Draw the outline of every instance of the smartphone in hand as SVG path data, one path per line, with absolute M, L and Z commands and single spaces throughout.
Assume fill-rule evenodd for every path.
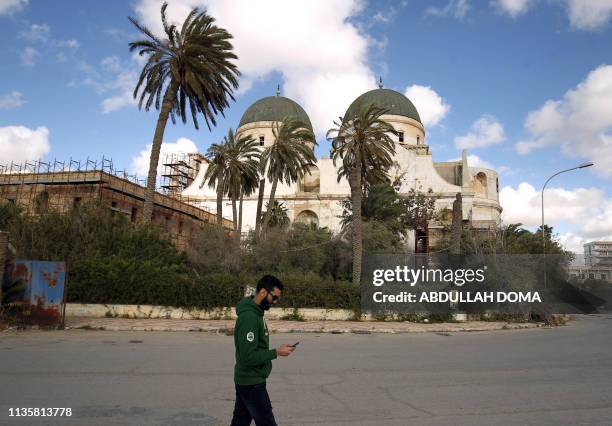
M 300 342 L 299 341 L 295 343 L 292 345 L 288 345 L 294 347 L 295 348 Z

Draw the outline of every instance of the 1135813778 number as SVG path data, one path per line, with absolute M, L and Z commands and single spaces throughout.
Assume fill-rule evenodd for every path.
M 39 407 L 34 408 L 18 407 L 12 408 L 12 407 L 8 409 L 9 417 L 68 417 L 72 416 L 72 408 L 37 408 Z

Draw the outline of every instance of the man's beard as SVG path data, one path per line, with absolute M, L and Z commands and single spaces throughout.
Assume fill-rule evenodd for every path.
M 267 298 L 267 297 L 260 302 L 260 306 L 262 310 L 266 311 L 270 309 L 271 305 Z

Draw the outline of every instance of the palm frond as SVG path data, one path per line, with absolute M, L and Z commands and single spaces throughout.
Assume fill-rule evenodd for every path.
M 208 128 L 216 125 L 216 115 L 224 113 L 234 99 L 233 92 L 238 86 L 238 78 L 240 74 L 235 63 L 237 57 L 233 52 L 232 35 L 224 29 L 214 25 L 215 20 L 205 10 L 201 11 L 195 8 L 188 14 L 179 30 L 176 25 L 168 21 L 167 12 L 168 4 L 164 3 L 161 8 L 161 19 L 165 38 L 161 39 L 134 18 L 129 17 L 130 21 L 146 38 L 129 43 L 129 51 L 137 51 L 139 55 L 148 57 L 141 71 L 133 93 L 134 98 L 138 100 L 139 107 L 148 110 L 153 106 L 160 110 L 163 96 L 167 94 L 172 95 L 174 100 L 171 116 L 174 123 L 177 117 L 183 122 L 187 122 L 187 115 L 191 116 L 195 127 L 199 127 L 198 116 L 202 115 Z M 177 92 L 168 93 L 168 87 Z

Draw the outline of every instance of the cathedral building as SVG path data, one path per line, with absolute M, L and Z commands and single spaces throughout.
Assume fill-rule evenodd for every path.
M 462 213 L 464 224 L 472 229 L 485 230 L 499 226 L 501 209 L 499 202 L 499 177 L 495 170 L 469 165 L 465 149 L 460 160 L 447 162 L 435 162 L 426 140 L 426 130 L 414 105 L 407 97 L 396 91 L 383 88 L 381 83 L 378 88 L 367 92 L 356 98 L 347 109 L 345 117 L 353 116 L 362 106 L 372 103 L 389 111 L 382 118 L 394 127 L 399 134 L 391 136 L 396 140 L 395 167 L 389 174 L 402 174 L 402 183 L 399 192 L 406 195 L 411 190 L 426 192 L 431 189 L 436 200 L 436 208 L 440 213 L 438 221 L 428 221 L 424 228 L 413 231 L 414 244 L 419 245 L 419 238 L 425 239 L 425 247 L 434 246 L 443 229 L 450 224 L 452 216 L 452 205 L 458 192 L 462 195 Z M 279 182 L 275 198 L 286 206 L 290 220 L 296 222 L 313 223 L 336 232 L 340 231 L 341 202 L 351 195 L 347 179 L 337 180 L 338 168 L 329 157 L 322 157 L 302 180 L 289 186 Z M 297 102 L 282 96 L 277 90 L 276 96 L 265 97 L 252 104 L 243 114 L 236 132 L 239 136 L 249 135 L 258 142 L 262 148 L 274 143 L 272 126 L 288 116 L 294 116 L 306 123 L 312 131 L 312 125 L 307 113 Z M 207 166 L 203 164 L 193 182 L 183 190 L 182 195 L 202 207 L 216 211 L 216 191 L 203 182 Z M 243 232 L 255 227 L 258 193 L 244 198 L 243 217 Z M 230 218 L 232 210 L 227 204 L 231 201 L 227 198 L 224 202 L 224 216 Z M 265 188 L 264 210 L 271 186 L 267 181 Z

